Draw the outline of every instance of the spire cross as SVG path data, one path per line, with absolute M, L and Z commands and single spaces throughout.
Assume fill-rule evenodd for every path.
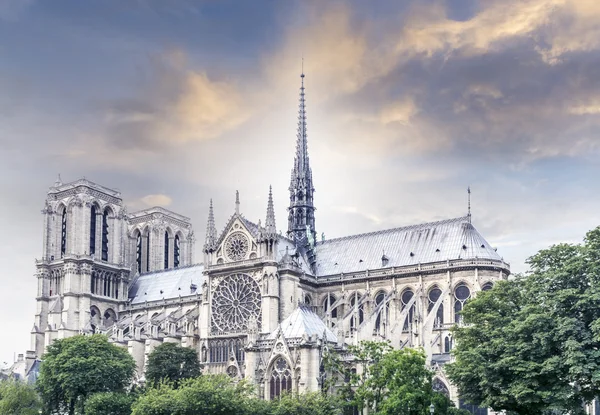
M 467 190 L 468 196 L 468 218 L 470 224 L 471 222 L 471 190 L 469 185 Z

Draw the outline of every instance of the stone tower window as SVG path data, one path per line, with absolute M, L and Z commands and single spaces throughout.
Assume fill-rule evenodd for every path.
M 168 269 L 169 267 L 169 236 L 168 232 L 165 231 L 164 238 L 164 269 Z
M 67 239 L 67 211 L 66 206 L 63 210 L 62 214 L 61 227 L 61 258 L 65 255 L 66 251 Z
M 180 240 L 179 235 L 176 235 L 174 241 L 174 266 L 175 268 L 179 267 L 180 263 Z
M 137 272 L 141 274 L 142 270 L 142 238 L 141 233 L 137 232 L 136 245 L 136 258 Z
M 93 204 L 91 207 L 90 214 L 90 233 L 89 248 L 89 252 L 90 256 L 95 254 L 96 238 L 96 208 Z
M 101 259 L 104 261 L 108 261 L 108 252 L 109 240 L 108 236 L 109 232 L 108 217 L 109 214 L 108 209 L 105 209 L 102 218 L 102 250 Z
M 485 283 L 482 287 L 482 291 L 487 291 L 492 289 L 493 288 L 493 284 L 492 282 L 489 282 Z

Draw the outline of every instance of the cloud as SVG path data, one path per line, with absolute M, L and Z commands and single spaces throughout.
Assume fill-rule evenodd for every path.
M 138 91 L 139 96 L 114 102 L 109 105 L 104 119 L 106 139 L 118 149 L 156 149 L 161 151 L 165 148 L 181 145 L 186 143 L 214 139 L 242 124 L 250 116 L 252 107 L 246 100 L 236 82 L 230 79 L 219 79 L 202 70 L 189 69 L 186 57 L 181 51 L 171 51 L 152 61 L 147 80 Z
M 152 195 L 147 195 L 141 198 L 141 202 L 150 207 L 158 206 L 162 207 L 166 207 L 172 204 L 172 200 L 169 196 L 162 194 L 150 194 Z

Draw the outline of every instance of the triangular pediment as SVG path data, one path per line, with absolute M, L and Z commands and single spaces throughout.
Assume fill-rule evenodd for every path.
M 230 219 L 218 239 L 215 258 L 217 264 L 221 264 L 241 261 L 258 257 L 258 244 L 257 242 L 259 229 L 257 225 L 244 218 L 242 215 L 234 214 Z

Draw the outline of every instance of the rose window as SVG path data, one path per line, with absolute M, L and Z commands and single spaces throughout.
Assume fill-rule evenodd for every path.
M 225 250 L 228 258 L 233 261 L 238 261 L 243 260 L 246 256 L 249 247 L 249 243 L 248 239 L 244 234 L 240 232 L 236 232 L 227 239 L 225 243 Z
M 249 318 L 255 318 L 260 327 L 261 315 L 261 298 L 259 286 L 250 276 L 243 274 L 236 274 L 228 277 L 221 281 L 213 293 L 212 304 L 212 328 L 213 332 L 232 332 L 243 333 L 247 332 Z

